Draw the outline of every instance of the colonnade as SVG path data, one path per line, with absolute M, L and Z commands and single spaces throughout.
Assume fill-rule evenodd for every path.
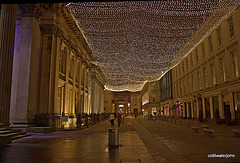
M 3 4 L 1 5 L 0 26 L 0 74 L 1 78 L 0 83 L 0 123 L 4 125 L 9 123 L 10 104 L 11 94 L 12 71 L 13 60 L 14 44 L 15 33 L 16 17 L 17 5 Z
M 101 75 L 101 82 L 97 85 L 93 83 L 90 77 L 93 65 L 90 62 L 94 59 L 93 55 L 81 32 L 69 11 L 64 4 L 35 4 L 25 5 L 1 4 L 0 35 L 0 71 L 1 75 L 0 86 L 0 124 L 9 125 L 17 128 L 26 129 L 29 124 L 33 124 L 43 126 L 51 126 L 60 127 L 62 122 L 62 117 L 68 117 L 76 120 L 76 115 L 84 113 L 98 113 L 104 111 L 104 100 L 103 87 L 105 80 L 103 75 Z M 95 95 L 93 99 L 100 98 L 91 105 L 91 98 L 92 86 L 94 86 Z M 94 105 L 96 106 L 100 105 L 100 110 L 90 108 Z M 72 123 L 73 127 L 75 122 L 72 120 L 67 123 Z M 102 73 L 100 69 L 98 69 L 98 73 Z

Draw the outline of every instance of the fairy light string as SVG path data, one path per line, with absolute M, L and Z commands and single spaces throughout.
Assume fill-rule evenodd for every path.
M 159 80 L 164 73 L 177 64 L 194 48 L 228 15 L 240 4 L 239 0 L 199 0 L 195 1 L 189 0 L 185 1 L 181 0 L 171 0 L 169 1 L 129 1 L 107 2 L 88 2 L 70 3 L 66 5 L 70 10 L 75 12 L 75 16 L 79 21 L 95 56 L 95 60 L 93 63 L 100 67 L 106 78 L 106 84 L 104 88 L 115 91 L 140 91 L 146 82 L 151 81 Z

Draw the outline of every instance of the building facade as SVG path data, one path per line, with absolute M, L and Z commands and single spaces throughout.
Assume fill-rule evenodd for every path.
M 170 70 L 165 74 L 164 74 L 160 80 L 160 105 L 161 115 L 168 116 L 173 115 L 177 115 L 178 113 L 175 112 L 179 110 L 173 107 L 175 103 L 173 99 L 172 98 L 172 70 Z
M 42 126 L 49 126 L 65 128 L 73 127 L 77 127 L 77 115 L 84 113 L 103 113 L 104 105 L 103 87 L 105 80 L 104 76 L 99 68 L 90 63 L 94 60 L 94 56 L 86 39 L 80 23 L 76 19 L 73 13 L 66 8 L 66 4 L 14 4 L 8 5 L 3 4 L 1 7 L 1 25 L 4 26 L 7 20 L 5 12 L 13 10 L 15 16 L 12 21 L 15 31 L 9 34 L 14 35 L 14 48 L 12 47 L 13 52 L 12 80 L 7 82 L 11 87 L 9 102 L 9 107 L 5 108 L 1 107 L 1 111 L 6 110 L 1 116 L 1 122 L 6 124 L 10 123 L 10 127 L 20 128 L 24 129 L 30 124 Z M 93 102 L 99 104 L 98 108 Z M 1 68 L 5 66 L 1 63 Z M 6 93 L 1 92 L 1 96 Z M 10 63 L 12 61 L 5 61 Z M 0 41 L 4 44 L 3 40 Z
M 150 117 L 150 115 L 156 115 L 160 113 L 160 81 L 158 80 L 159 81 L 149 82 L 146 83 L 141 91 L 141 101 L 143 116 L 148 117 Z
M 173 99 L 177 99 L 182 105 L 182 109 L 183 109 L 181 117 L 186 118 L 196 118 L 202 121 L 214 121 L 217 123 L 225 123 L 233 121 L 239 124 L 240 114 L 240 82 L 239 78 L 240 64 L 240 54 L 239 56 L 240 48 L 240 31 L 238 30 L 240 27 L 240 9 L 239 7 L 220 24 L 197 46 L 177 65 L 172 70 Z

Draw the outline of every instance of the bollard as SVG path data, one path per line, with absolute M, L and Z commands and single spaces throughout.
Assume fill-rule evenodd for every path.
M 108 137 L 109 141 L 108 139 L 109 143 L 110 148 L 111 147 L 115 147 L 119 146 L 119 129 L 117 128 L 109 128 Z

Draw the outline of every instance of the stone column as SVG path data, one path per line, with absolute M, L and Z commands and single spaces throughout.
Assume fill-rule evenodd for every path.
M 11 94 L 12 71 L 13 61 L 14 43 L 15 31 L 16 21 L 16 17 L 17 5 L 15 4 L 2 4 L 1 6 L 0 29 L 0 74 L 1 78 L 0 83 L 0 123 L 4 125 L 8 125 L 9 123 L 10 104 Z
M 213 104 L 213 98 L 211 97 L 209 97 L 210 109 L 210 115 L 211 119 L 214 119 L 214 115 Z
M 125 115 L 126 114 L 128 114 L 128 104 L 124 104 Z
M 86 93 L 87 95 L 86 88 L 86 68 L 84 64 L 83 69 L 83 81 L 84 79 L 83 84 L 83 94 L 84 92 L 83 96 L 84 94 L 83 105 L 83 109 L 85 113 L 87 112 L 86 105 Z
M 54 82 L 53 80 L 54 86 L 53 85 L 54 91 L 54 100 L 53 105 L 54 111 L 53 109 L 53 114 L 57 114 L 56 115 L 60 113 L 61 108 L 59 107 L 58 109 L 57 103 L 58 97 L 58 93 L 59 89 L 58 91 L 59 77 L 59 58 L 60 50 L 61 46 L 60 48 L 61 38 L 59 37 L 60 35 L 60 33 L 55 37 L 56 43 L 55 49 L 56 48 L 54 51 L 56 52 L 54 52 L 56 56 L 54 59 L 55 64 L 56 66 L 53 73 L 54 75 Z M 60 91 L 59 94 L 61 95 Z
M 194 110 L 196 109 L 195 107 L 193 111 L 194 104 L 193 103 L 193 99 L 191 102 L 191 111 L 192 115 L 191 115 L 193 119 L 194 117 Z
M 183 112 L 183 119 L 185 116 L 186 109 L 184 104 L 183 107 L 184 108 L 181 108 Z
M 100 99 L 99 94 L 99 89 L 98 91 L 99 87 L 97 82 L 95 85 L 95 112 L 99 113 L 99 97 Z
M 61 42 L 60 36 L 62 32 L 60 28 L 54 23 L 56 22 L 49 22 L 49 24 L 41 24 L 40 27 L 42 34 L 42 45 L 41 66 L 41 70 L 40 89 L 39 106 L 38 117 L 41 119 L 46 119 L 43 121 L 49 121 L 44 124 L 45 125 L 55 126 L 55 124 L 54 113 L 58 114 L 59 110 L 55 109 L 57 108 L 57 97 L 58 89 L 59 67 L 59 62 L 60 44 L 60 40 Z M 51 115 L 49 120 L 48 116 Z M 66 89 L 66 84 L 65 86 L 65 91 Z M 63 109 L 64 111 L 64 106 Z
M 187 100 L 186 104 L 187 106 L 186 110 L 187 108 L 187 120 L 190 116 L 189 111 L 189 104 Z
M 100 98 L 102 98 L 100 96 L 99 83 L 97 83 L 96 86 L 97 87 L 96 92 L 96 101 L 97 99 L 96 104 L 96 111 L 99 112 L 100 112 L 101 104 Z
M 95 91 L 95 85 L 93 80 L 91 84 L 92 85 L 91 88 L 91 108 L 90 112 L 93 113 L 94 113 L 94 106 L 95 94 L 94 89 Z
M 206 113 L 205 102 L 205 98 L 202 98 L 202 102 L 203 110 L 203 119 L 207 118 L 206 117 Z
M 66 69 L 65 76 L 65 83 L 64 88 L 65 86 L 64 93 L 64 115 L 68 113 L 67 109 L 68 107 L 68 100 L 67 102 L 68 96 L 68 85 L 69 71 L 68 69 L 69 65 L 68 67 L 69 61 L 69 55 L 70 57 L 69 52 L 70 54 L 69 49 L 68 47 L 66 50 L 65 56 L 66 54 L 65 59 L 66 59 L 65 64 L 65 71 Z
M 196 110 L 197 114 L 197 118 L 199 118 L 199 110 L 201 109 L 200 106 L 200 99 L 197 99 L 196 102 L 196 106 L 197 112 Z
M 102 92 L 101 96 L 101 100 L 102 104 L 101 113 L 105 112 L 104 111 L 104 88 L 102 84 L 101 87 L 101 92 Z
M 234 101 L 233 95 L 235 95 L 233 93 L 229 93 L 230 97 L 230 105 L 231 119 L 234 120 L 235 118 L 235 114 Z
M 218 95 L 219 111 L 220 119 L 225 119 L 224 112 L 223 98 L 222 95 Z
M 73 61 L 73 71 L 72 69 L 73 73 L 73 84 L 72 95 L 73 99 L 72 97 L 72 103 L 71 114 L 73 115 L 77 114 L 75 112 L 75 105 L 76 107 L 75 102 L 76 100 L 75 99 L 76 97 L 75 96 L 76 92 L 75 94 L 76 90 L 76 85 L 75 87 L 76 78 L 76 67 L 77 69 L 76 65 L 77 61 L 76 63 L 76 59 L 74 56 Z
M 86 86 L 87 90 L 86 103 L 86 109 L 89 115 L 90 111 L 89 108 L 90 110 L 90 100 L 89 102 L 90 95 L 90 91 L 89 87 L 90 89 L 89 84 L 90 86 L 89 82 L 90 84 L 89 73 L 89 69 L 87 69 L 86 72 L 86 83 L 87 81 Z
M 82 68 L 82 64 L 80 60 L 79 61 L 79 75 L 78 73 L 79 77 L 79 95 L 78 93 L 79 97 L 78 95 L 79 104 L 77 109 L 77 113 L 79 114 L 82 113 L 81 110 L 81 80 Z

